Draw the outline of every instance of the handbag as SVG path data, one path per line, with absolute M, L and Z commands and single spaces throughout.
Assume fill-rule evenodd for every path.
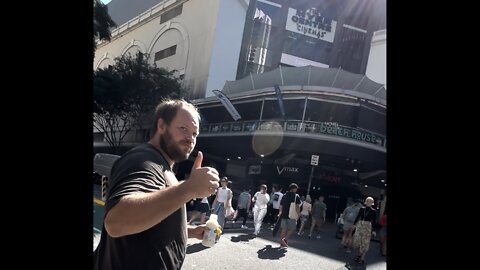
M 225 210 L 225 217 L 230 218 L 232 219 L 235 212 L 235 210 L 232 206 L 232 198 L 233 193 L 230 189 L 229 193 L 230 197 L 229 198 L 228 205 Z
M 234 212 L 235 214 L 235 210 L 232 206 L 228 206 L 230 207 L 227 207 L 225 213 L 225 217 L 233 218 Z
M 291 219 L 298 220 L 300 214 L 297 208 L 296 202 L 297 196 L 295 193 L 295 201 L 290 204 L 289 213 L 288 217 Z

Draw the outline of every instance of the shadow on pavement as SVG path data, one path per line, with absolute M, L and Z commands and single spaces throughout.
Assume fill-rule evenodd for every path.
M 340 244 L 341 240 L 335 237 L 336 227 L 335 223 L 327 223 L 322 226 L 320 236 L 321 234 L 321 239 L 308 239 L 306 234 L 303 236 L 298 236 L 296 233 L 291 236 L 288 242 L 290 248 L 296 248 L 308 252 L 335 259 L 344 262 L 347 269 L 364 270 L 371 264 L 381 263 L 385 263 L 386 259 L 379 254 L 379 243 L 374 241 L 370 242 L 370 248 L 366 255 L 365 261 L 366 265 L 361 265 L 354 261 L 354 252 L 347 253 Z M 272 237 L 272 229 L 264 225 L 258 237 L 279 243 L 279 232 L 276 237 Z
M 234 242 L 241 242 L 239 241 L 247 242 L 256 237 L 252 234 L 241 234 L 243 235 L 233 236 L 231 237 L 231 241 Z
M 190 254 L 201 251 L 208 248 L 208 247 L 203 246 L 201 243 L 198 243 L 194 244 L 187 246 L 186 254 Z
M 366 270 L 366 264 L 361 265 L 356 262 L 353 260 L 349 261 L 345 264 L 346 269 L 353 270 Z
M 272 248 L 272 245 L 266 245 L 265 247 L 257 251 L 258 257 L 258 258 L 263 259 L 277 260 L 282 257 L 284 257 L 287 250 L 283 248 L 278 247 L 274 248 Z

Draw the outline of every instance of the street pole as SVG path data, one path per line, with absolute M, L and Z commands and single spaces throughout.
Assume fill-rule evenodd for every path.
M 311 158 L 311 164 L 312 166 L 310 175 L 309 180 L 307 191 L 307 196 L 310 192 L 311 183 L 313 176 L 314 170 L 314 166 L 316 166 L 318 165 L 319 155 L 312 155 Z
M 310 192 L 311 182 L 313 177 L 314 169 L 315 166 L 313 164 L 311 167 L 311 171 L 309 179 L 307 191 L 307 196 Z

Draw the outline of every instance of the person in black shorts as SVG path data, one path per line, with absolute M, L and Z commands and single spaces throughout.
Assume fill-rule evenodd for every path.
M 200 216 L 200 224 L 205 224 L 206 215 L 209 211 L 210 208 L 209 205 L 208 199 L 209 198 L 205 197 L 201 199 L 197 199 L 193 201 L 193 212 L 191 217 L 187 224 L 191 225 L 194 220 Z

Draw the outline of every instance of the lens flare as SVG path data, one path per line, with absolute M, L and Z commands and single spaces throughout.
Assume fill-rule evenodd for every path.
M 279 148 L 282 143 L 283 139 L 283 127 L 278 122 L 273 121 L 267 122 L 262 123 L 259 129 L 254 134 L 252 140 L 252 147 L 254 151 L 257 155 L 269 155 L 275 152 Z

